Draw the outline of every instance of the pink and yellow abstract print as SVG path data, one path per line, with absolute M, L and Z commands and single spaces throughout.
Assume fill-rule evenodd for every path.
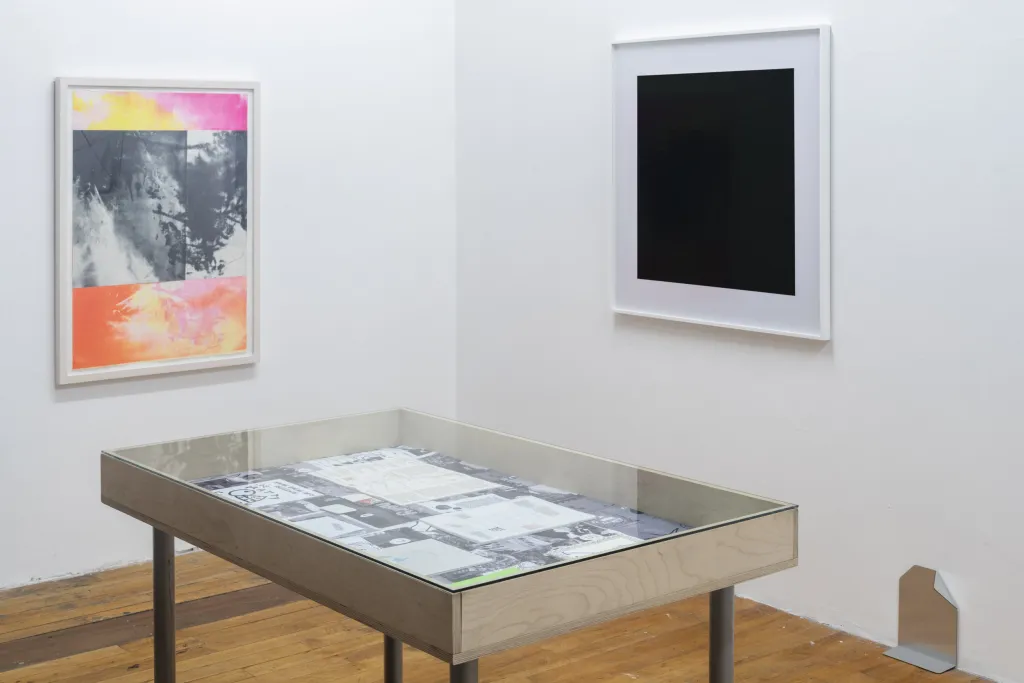
M 144 130 L 148 131 L 169 130 L 248 130 L 248 98 L 247 94 L 144 91 L 75 90 L 72 94 L 72 125 L 74 130 Z
M 71 369 L 76 371 L 143 363 L 244 353 L 250 348 L 249 313 L 251 309 L 249 209 L 249 93 L 88 88 L 71 90 L 72 212 Z

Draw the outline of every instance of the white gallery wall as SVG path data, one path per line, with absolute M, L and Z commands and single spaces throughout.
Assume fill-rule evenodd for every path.
M 86 3 L 37 0 L 0 2 L 0 151 L 0 198 L 5 236 L 0 282 L 3 315 L 0 394 L 0 587 L 150 557 L 148 529 L 99 503 L 99 449 L 407 404 L 442 413 L 454 413 L 455 256 L 453 3 L 449 0 L 290 0 L 183 0 L 174 4 L 104 0 Z M 53 363 L 53 165 L 52 80 L 56 76 L 216 79 L 259 79 L 262 84 L 262 361 L 251 368 L 55 389 Z
M 4 317 L 0 382 L 0 587 L 149 557 L 147 528 L 99 504 L 97 454 L 104 447 L 406 405 L 798 503 L 802 506 L 801 568 L 742 587 L 752 597 L 882 641 L 896 640 L 896 578 L 914 562 L 942 569 L 962 608 L 962 665 L 971 671 L 1024 683 L 1018 618 L 1024 610 L 1024 536 L 1017 521 L 1024 422 L 1017 415 L 1024 376 L 1024 305 L 1019 278 L 1024 208 L 1024 97 L 1017 86 L 1024 50 L 1018 35 L 1024 4 L 1008 0 L 717 0 L 292 0 L 182 0 L 173 7 L 143 2 L 0 1 L 0 197 L 6 234 L 0 278 Z M 613 217 L 611 48 L 612 39 L 820 22 L 834 26 L 834 342 L 827 344 L 613 316 L 610 309 L 610 235 Z M 251 368 L 55 389 L 53 381 L 52 79 L 56 75 L 260 80 L 262 84 L 262 361 Z
M 1024 252 L 1024 96 L 1017 82 L 1024 59 L 1024 3 L 1007 0 L 773 0 L 457 0 L 458 213 L 459 217 L 458 415 L 465 420 L 802 504 L 801 567 L 742 587 L 741 593 L 885 642 L 895 641 L 897 577 L 915 562 L 943 570 L 962 609 L 961 666 L 1008 681 L 1024 681 L 1020 621 L 1024 606 L 1024 540 L 1019 513 L 1023 459 L 1024 305 L 1020 263 Z M 610 311 L 609 237 L 613 219 L 611 41 L 626 38 L 821 23 L 834 26 L 834 342 L 826 344 L 615 316 Z

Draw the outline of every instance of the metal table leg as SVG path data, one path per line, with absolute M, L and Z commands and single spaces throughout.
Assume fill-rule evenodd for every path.
M 734 679 L 734 587 L 728 587 L 710 593 L 710 634 L 709 657 L 709 683 L 733 683 Z
M 175 683 L 175 587 L 174 564 L 174 536 L 153 528 L 153 594 L 154 616 L 154 683 Z
M 401 683 L 403 676 L 403 657 L 402 642 L 385 634 L 384 639 L 384 683 Z
M 478 661 L 474 660 L 458 665 L 454 664 L 450 665 L 450 683 L 478 683 Z

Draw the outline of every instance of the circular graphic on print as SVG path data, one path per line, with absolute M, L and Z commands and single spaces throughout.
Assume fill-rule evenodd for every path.
M 396 538 L 390 540 L 390 544 L 395 545 L 400 545 L 410 543 L 412 539 L 404 538 Z

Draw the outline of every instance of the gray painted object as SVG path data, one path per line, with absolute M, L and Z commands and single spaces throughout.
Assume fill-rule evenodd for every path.
M 884 653 L 888 656 L 937 674 L 956 668 L 958 659 L 958 606 L 938 572 L 919 566 L 914 566 L 901 577 L 899 594 L 899 645 Z

